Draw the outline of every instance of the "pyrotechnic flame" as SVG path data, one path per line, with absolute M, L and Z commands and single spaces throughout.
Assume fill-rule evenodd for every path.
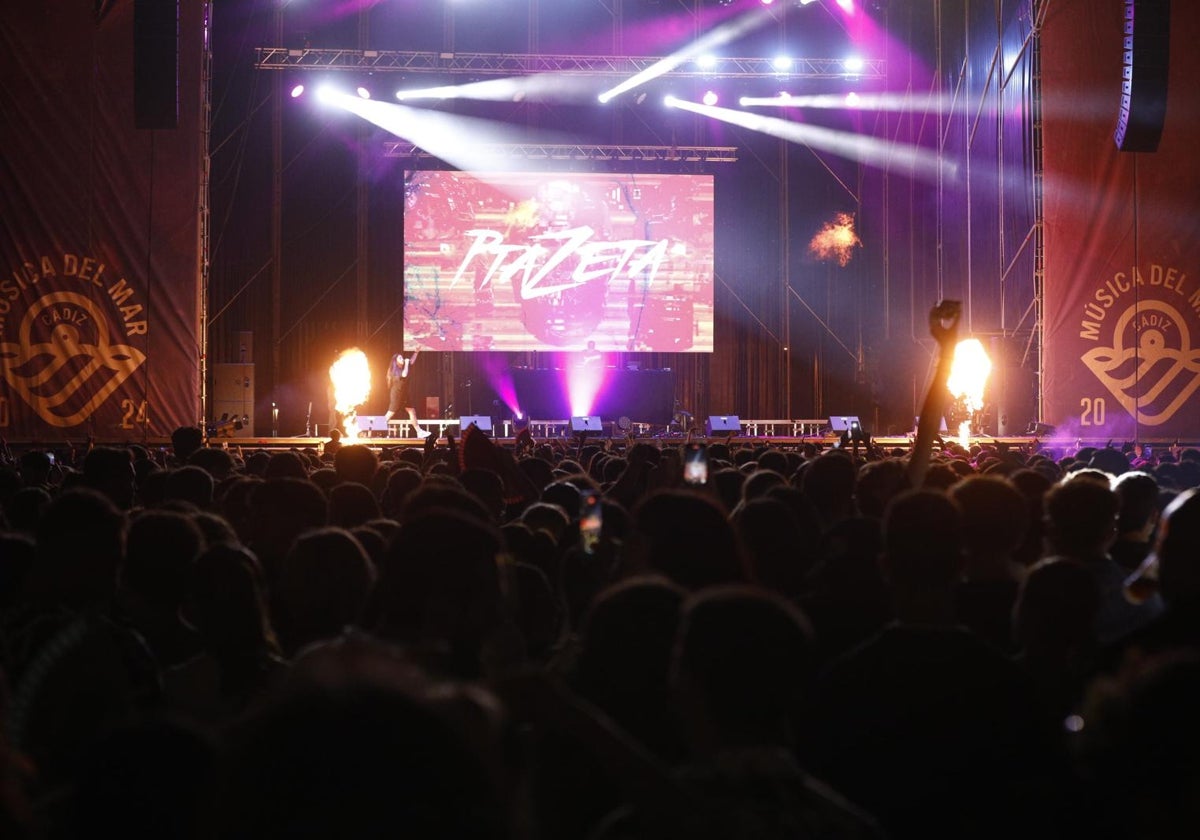
M 959 423 L 959 434 L 958 441 L 965 451 L 970 449 L 971 429 L 971 423 L 968 419 Z
M 845 267 L 852 258 L 854 248 L 862 244 L 854 228 L 854 218 L 850 213 L 838 212 L 832 221 L 826 222 L 810 242 L 809 249 L 810 254 L 823 261 L 836 260 L 841 267 Z
M 331 365 L 329 372 L 334 390 L 335 410 L 345 416 L 344 427 L 344 439 L 352 441 L 357 438 L 356 408 L 365 402 L 370 393 L 371 388 L 369 364 L 365 353 L 356 347 L 342 352 L 336 361 Z
M 950 375 L 947 385 L 950 392 L 954 398 L 963 402 L 966 410 L 973 414 L 983 408 L 985 386 L 992 368 L 992 364 L 980 341 L 976 339 L 964 339 L 956 347 Z M 969 448 L 970 431 L 971 421 L 967 420 L 960 425 L 959 434 L 964 447 Z

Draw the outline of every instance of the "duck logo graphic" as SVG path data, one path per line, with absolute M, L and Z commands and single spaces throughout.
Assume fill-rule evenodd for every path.
M 1170 421 L 1200 388 L 1200 349 L 1194 345 L 1186 316 L 1193 313 L 1185 298 L 1183 311 L 1164 299 L 1142 299 L 1129 307 L 1112 323 L 1112 346 L 1096 346 L 1084 353 L 1081 360 L 1132 417 L 1145 426 L 1159 426 Z M 1093 322 L 1084 327 L 1099 326 Z
M 31 406 L 44 423 L 60 428 L 76 426 L 84 422 L 120 388 L 146 360 L 145 353 L 129 344 L 113 343 L 108 315 L 96 301 L 80 293 L 68 291 L 54 291 L 40 297 L 25 311 L 15 331 L 15 340 L 0 342 L 0 370 L 9 388 Z

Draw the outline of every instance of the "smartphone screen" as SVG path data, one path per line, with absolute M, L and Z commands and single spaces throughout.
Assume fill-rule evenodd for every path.
M 686 483 L 694 485 L 703 485 L 707 483 L 708 475 L 708 469 L 707 448 L 705 444 L 699 443 L 690 443 L 686 448 L 684 458 L 684 479 Z
M 581 493 L 580 522 L 579 526 L 580 530 L 581 546 L 586 553 L 591 554 L 595 552 L 600 541 L 602 529 L 602 500 L 600 494 L 594 491 L 584 490 Z

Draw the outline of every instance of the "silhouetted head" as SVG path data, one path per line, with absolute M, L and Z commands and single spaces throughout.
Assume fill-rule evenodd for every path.
M 271 452 L 263 476 L 268 479 L 287 478 L 307 479 L 309 472 L 307 462 L 300 453 L 292 451 Z
M 370 447 L 359 444 L 345 445 L 338 449 L 334 459 L 334 466 L 341 482 L 355 482 L 369 488 L 372 484 L 378 465 L 378 458 L 376 454 Z
M 490 770 L 494 700 L 478 700 L 465 689 L 439 685 L 381 654 L 344 651 L 341 644 L 329 654 L 318 648 L 305 656 L 297 666 L 300 673 L 283 691 L 232 730 L 217 835 L 232 838 L 291 837 L 369 837 L 400 832 L 406 836 L 463 840 L 502 840 L 507 836 L 506 823 Z
M 1044 499 L 1046 535 L 1054 553 L 1085 559 L 1089 559 L 1104 554 L 1115 538 L 1119 505 L 1118 497 L 1107 485 L 1083 475 L 1071 477 L 1050 489 Z
M 1194 606 L 1200 603 L 1200 490 L 1192 489 L 1180 494 L 1164 511 L 1160 534 L 1155 552 L 1158 560 L 1160 585 L 1163 596 L 1174 610 L 1186 605 Z
M 696 593 L 684 603 L 673 656 L 672 681 L 682 701 L 684 722 L 693 747 L 705 751 L 736 746 L 763 745 L 788 746 L 792 741 L 792 730 L 813 666 L 812 632 L 807 617 L 784 599 L 747 586 L 723 586 Z
M 632 527 L 628 547 L 631 568 L 636 572 L 660 573 L 686 588 L 694 590 L 711 585 L 744 581 L 741 552 L 731 525 L 718 504 L 708 496 L 686 491 L 664 491 L 644 498 L 632 511 Z
M 949 590 L 959 580 L 963 565 L 962 527 L 957 506 L 943 494 L 928 490 L 909 490 L 895 497 L 888 506 L 883 523 L 884 553 L 883 559 L 885 575 L 892 587 L 910 591 L 929 589 Z
M 1014 610 L 1013 634 L 1019 648 L 1029 653 L 1048 651 L 1072 651 L 1085 652 L 1096 644 L 1095 623 L 1099 605 L 1099 596 L 1094 577 L 1081 562 L 1070 558 L 1058 557 L 1040 561 L 1032 567 L 1022 584 Z
M 165 511 L 146 511 L 135 517 L 129 525 L 125 560 L 120 576 L 122 587 L 134 593 L 145 602 L 173 612 L 181 606 L 193 567 L 205 544 L 204 536 L 190 518 L 184 514 Z
M 128 510 L 132 508 L 135 494 L 135 476 L 131 454 L 127 449 L 108 447 L 96 447 L 85 455 L 83 467 L 83 484 L 105 495 L 121 510 Z
M 179 462 L 186 462 L 191 455 L 203 446 L 203 431 L 197 426 L 181 426 L 172 431 L 171 440 L 174 453 Z
M 381 637 L 421 648 L 442 650 L 451 657 L 447 665 L 465 676 L 478 675 L 483 644 L 500 619 L 502 599 L 497 565 L 501 544 L 499 532 L 485 521 L 451 510 L 428 510 L 406 521 L 389 547 L 372 598 L 367 624 Z
M 379 503 L 368 487 L 354 482 L 343 482 L 333 487 L 329 493 L 329 524 L 345 528 L 351 528 L 377 518 L 381 515 Z
M 27 578 L 31 599 L 62 603 L 76 608 L 111 605 L 125 546 L 125 518 L 108 497 L 86 487 L 62 492 L 46 509 L 37 532 L 37 562 Z
M 969 554 L 1011 554 L 1023 542 L 1029 519 L 1028 506 L 1019 491 L 1003 478 L 991 476 L 972 476 L 950 488 L 950 497 L 958 506 L 961 512 L 965 547 Z
M 277 581 L 274 603 L 279 607 L 276 622 L 285 653 L 292 655 L 306 645 L 319 640 L 334 638 L 346 628 L 360 622 L 375 575 L 374 569 L 359 541 L 343 528 L 330 527 L 307 532 L 296 540 L 284 559 Z
M 200 467 L 189 465 L 172 470 L 167 476 L 164 491 L 164 500 L 181 500 L 189 502 L 204 511 L 213 507 L 214 481 L 212 475 Z
M 853 497 L 856 478 L 856 468 L 850 456 L 839 450 L 832 450 L 809 462 L 801 474 L 801 489 L 813 503 L 826 527 L 851 514 L 853 507 Z

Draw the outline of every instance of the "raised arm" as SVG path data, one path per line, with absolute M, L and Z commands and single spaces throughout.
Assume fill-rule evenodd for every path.
M 911 488 L 918 488 L 922 485 L 931 460 L 931 447 L 946 407 L 947 385 L 951 371 L 958 332 L 958 324 L 961 313 L 961 301 L 943 300 L 931 309 L 929 316 L 930 333 L 939 346 L 938 364 L 921 409 L 917 435 L 910 458 L 908 473 Z

